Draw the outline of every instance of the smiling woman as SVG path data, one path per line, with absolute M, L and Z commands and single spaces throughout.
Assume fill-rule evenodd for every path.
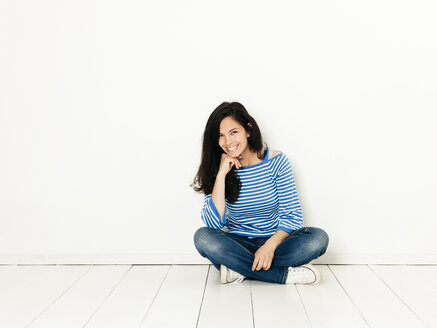
M 225 154 L 235 159 L 241 155 L 241 160 L 240 164 L 250 165 L 263 159 L 264 148 L 261 132 L 255 120 L 247 111 L 242 104 L 236 102 L 230 103 L 224 102 L 215 109 L 210 116 L 207 122 L 203 136 L 202 160 L 193 184 L 191 185 L 197 193 L 201 191 L 205 194 L 211 194 L 221 163 L 222 155 Z M 237 200 L 240 188 L 239 179 L 235 171 L 235 167 L 233 165 L 226 176 L 226 199 L 231 203 Z M 227 149 L 238 145 L 238 149 L 234 151 Z
M 278 283 L 318 283 L 321 278 L 319 271 L 308 262 L 325 254 L 330 239 L 326 232 L 319 228 L 303 226 L 302 209 L 297 192 L 291 163 L 283 152 L 273 151 L 269 154 L 269 147 L 263 145 L 262 135 L 257 123 L 249 114 L 242 104 L 235 102 L 224 102 L 213 111 L 208 120 L 203 136 L 202 162 L 192 185 L 195 191 L 204 193 L 204 204 L 200 216 L 206 226 L 197 230 L 194 236 L 194 243 L 201 256 L 208 258 L 221 273 L 221 283 L 240 282 L 246 278 Z

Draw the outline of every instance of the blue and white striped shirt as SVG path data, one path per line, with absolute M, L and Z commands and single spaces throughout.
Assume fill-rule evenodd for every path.
M 232 204 L 225 201 L 225 210 L 222 220 L 210 194 L 205 194 L 203 207 L 201 213 L 202 220 L 207 226 L 229 232 L 251 237 L 268 237 L 274 234 L 276 230 L 283 230 L 289 233 L 303 227 L 303 220 L 302 209 L 297 192 L 292 167 L 288 157 L 282 152 L 268 160 L 269 147 L 264 150 L 264 162 L 236 169 L 236 173 L 239 177 L 241 182 L 241 189 L 237 201 Z

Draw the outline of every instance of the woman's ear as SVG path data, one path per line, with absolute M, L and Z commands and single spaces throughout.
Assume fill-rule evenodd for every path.
M 247 138 L 251 136 L 249 135 L 251 134 L 247 133 L 246 132 Z M 252 129 L 252 127 L 251 123 L 246 124 L 251 127 Z

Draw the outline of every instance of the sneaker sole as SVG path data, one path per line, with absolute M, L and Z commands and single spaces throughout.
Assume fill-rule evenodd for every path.
M 312 271 L 314 273 L 315 279 L 313 282 L 307 283 L 310 284 L 314 284 L 312 285 L 319 283 L 321 279 L 321 275 L 319 270 L 314 266 L 312 264 L 308 264 L 306 265 L 302 265 L 302 267 L 305 267 Z

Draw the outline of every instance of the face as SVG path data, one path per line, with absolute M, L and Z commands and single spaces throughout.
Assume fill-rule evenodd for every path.
M 220 122 L 219 143 L 220 147 L 231 157 L 237 157 L 242 154 L 243 158 L 245 154 L 247 155 L 249 151 L 247 139 L 250 135 L 250 134 L 246 132 L 242 125 L 231 117 L 226 117 Z

